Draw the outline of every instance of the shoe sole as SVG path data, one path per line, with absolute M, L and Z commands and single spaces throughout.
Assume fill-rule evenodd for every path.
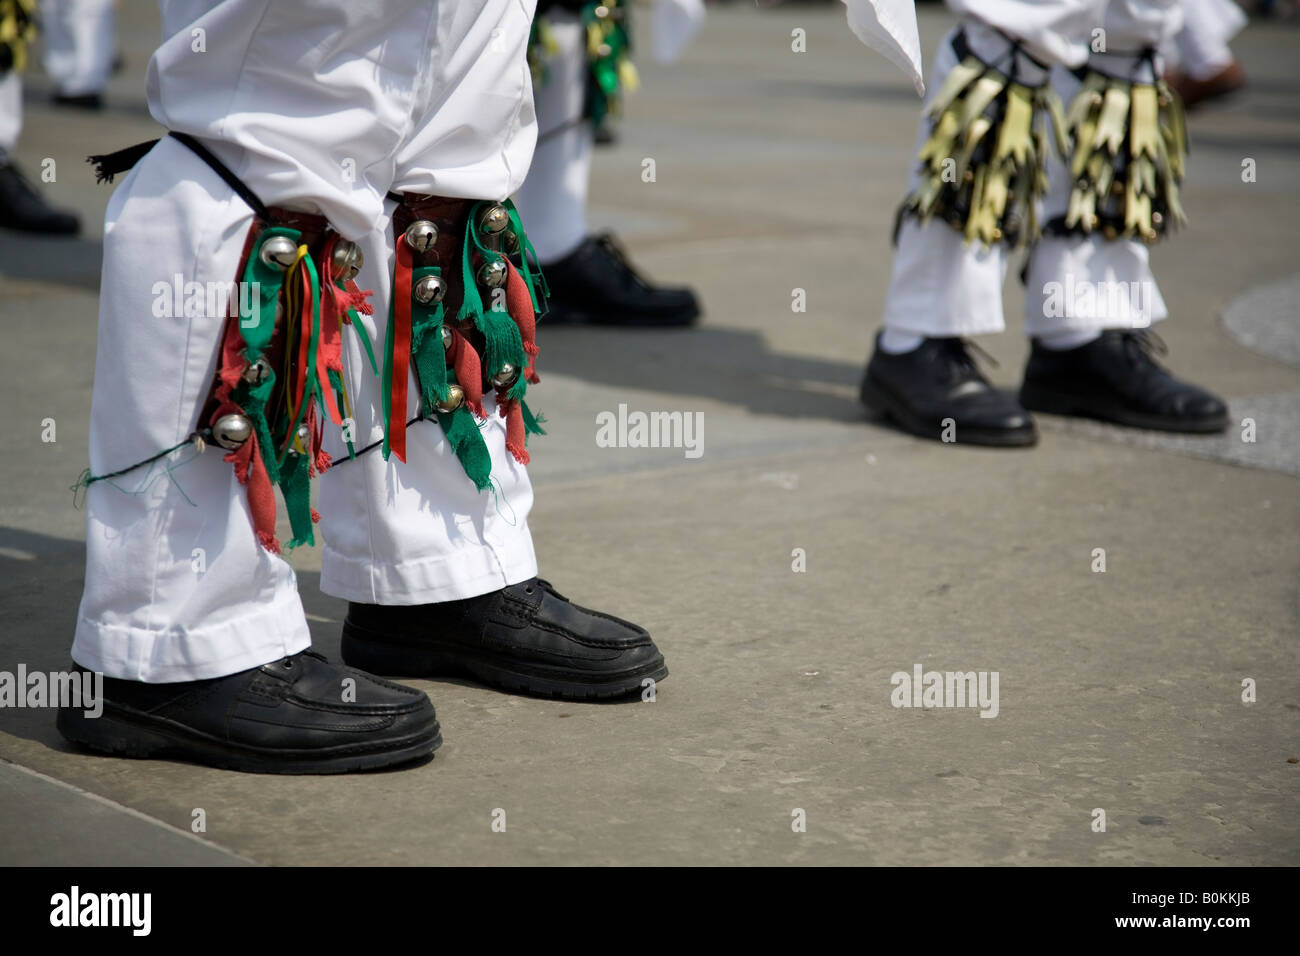
M 345 621 L 341 643 L 341 658 L 350 666 L 381 676 L 411 678 L 466 677 L 497 688 L 536 696 L 578 700 L 614 699 L 640 692 L 646 679 L 657 683 L 669 675 L 662 657 L 635 669 L 612 676 L 563 675 L 522 666 L 516 663 L 504 665 L 486 655 L 460 650 L 451 651 L 432 647 L 388 643 L 369 635 L 373 633 Z
M 941 441 L 941 428 L 913 413 L 886 391 L 864 378 L 860 390 L 860 400 L 868 410 L 892 422 L 903 430 L 913 435 L 935 441 Z M 1037 428 L 1031 425 L 1027 428 L 1007 429 L 989 429 L 967 426 L 959 427 L 958 441 L 943 444 L 969 444 L 997 447 L 1032 447 L 1038 443 Z
M 57 729 L 70 742 L 101 753 L 130 758 L 174 759 L 243 772 L 277 774 L 334 774 L 378 769 L 406 763 L 428 756 L 443 743 L 437 720 L 430 729 L 402 738 L 384 741 L 382 745 L 355 745 L 311 751 L 262 748 L 229 744 L 170 720 L 137 712 L 105 702 L 101 716 L 89 719 L 79 710 L 64 708 L 58 712 Z
M 1082 399 L 1077 396 L 1036 385 L 1025 384 L 1020 391 L 1020 404 L 1033 411 L 1070 417 L 1083 417 L 1131 427 L 1177 433 L 1210 434 L 1224 431 L 1228 425 L 1228 414 L 1209 419 L 1179 419 L 1134 412 L 1118 404 L 1090 399 Z

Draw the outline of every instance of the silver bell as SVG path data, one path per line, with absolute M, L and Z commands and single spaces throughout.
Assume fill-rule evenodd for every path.
M 242 374 L 244 381 L 254 384 L 259 384 L 265 381 L 272 374 L 272 369 L 269 363 L 265 358 L 259 356 L 255 361 L 247 365 Z
M 441 327 L 441 331 L 442 341 L 445 349 L 451 349 L 454 341 L 454 334 L 451 328 L 444 323 Z
M 507 388 L 513 385 L 518 378 L 519 373 L 515 366 L 509 363 L 504 363 L 496 375 L 491 378 L 492 385 L 498 388 Z
M 448 397 L 445 402 L 440 402 L 435 405 L 435 410 L 443 415 L 449 413 L 460 407 L 464 400 L 464 390 L 458 385 L 452 384 L 448 386 Z
M 292 267 L 297 260 L 297 245 L 288 236 L 274 236 L 261 245 L 259 255 L 264 264 L 271 268 L 284 271 Z
M 502 260 L 497 260 L 492 262 L 488 262 L 481 266 L 478 273 L 478 279 L 480 283 L 489 288 L 499 288 L 506 283 L 508 276 L 506 263 Z
M 344 280 L 350 280 L 355 277 L 364 263 L 364 257 L 359 246 L 349 241 L 341 239 L 335 245 L 332 256 L 332 263 L 335 275 Z
M 510 225 L 510 218 L 507 210 L 502 204 L 494 204 L 483 211 L 480 218 L 479 225 L 481 231 L 490 235 L 496 234 L 505 230 Z
M 311 431 L 307 425 L 304 423 L 299 425 L 295 432 L 296 440 L 296 444 L 290 444 L 288 451 L 291 454 L 300 454 L 299 445 L 305 450 L 310 448 Z
M 426 275 L 416 282 L 412 291 L 416 300 L 425 305 L 435 304 L 441 301 L 445 294 L 446 286 L 440 277 L 432 275 Z
M 234 450 L 240 447 L 251 437 L 253 432 L 251 420 L 246 416 L 239 414 L 229 414 L 219 417 L 212 427 L 212 439 L 220 446 L 228 450 Z
M 437 241 L 438 231 L 436 224 L 428 220 L 417 220 L 409 225 L 405 231 L 404 236 L 406 241 L 411 248 L 419 252 L 426 252 L 433 248 Z

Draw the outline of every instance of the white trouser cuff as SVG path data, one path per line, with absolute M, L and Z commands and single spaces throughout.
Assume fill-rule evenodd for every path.
M 902 224 L 893 260 L 892 276 L 882 319 L 886 328 L 932 337 L 946 337 L 995 333 L 1004 330 L 1001 289 L 1006 272 L 1008 251 L 1002 243 L 986 249 L 977 242 L 966 243 L 964 237 L 945 222 L 933 220 L 924 226 L 909 218 Z
M 1084 237 L 1045 238 L 1039 241 L 1031 254 L 1026 283 L 1026 335 L 1037 336 L 1066 331 L 1093 331 L 1148 327 L 1168 316 L 1167 309 L 1150 268 L 1148 246 L 1133 240 L 1107 241 L 1099 235 Z
M 311 645 L 311 638 L 296 591 L 281 589 L 271 602 L 240 618 L 223 620 L 220 624 L 170 630 L 150 631 L 79 617 L 71 656 L 77 664 L 110 677 L 152 683 L 164 683 L 214 678 L 236 673 L 303 651 Z
M 396 562 L 377 562 L 373 560 L 348 557 L 326 547 L 322 561 L 321 590 L 333 596 L 361 603 L 392 605 L 420 605 L 480 596 L 535 577 L 538 569 L 530 535 L 525 526 L 515 541 L 505 547 L 469 549 L 448 555 L 438 555 Z

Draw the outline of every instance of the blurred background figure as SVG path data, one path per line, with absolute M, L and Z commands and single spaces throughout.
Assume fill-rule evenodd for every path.
M 45 44 L 43 63 L 46 72 L 55 83 L 53 100 L 58 105 L 92 109 L 102 108 L 104 91 L 114 66 L 116 38 L 114 0 L 44 0 L 41 4 L 42 25 Z
M 76 215 L 49 205 L 38 189 L 16 166 L 11 155 L 18 143 L 23 121 L 21 72 L 25 69 L 36 30 L 34 0 L 0 0 L 0 227 L 30 232 L 71 235 L 79 232 L 80 222 Z
M 625 0 L 542 0 L 538 6 L 530 51 L 539 135 L 532 167 L 515 199 L 551 289 L 545 322 L 629 326 L 682 326 L 694 322 L 701 312 L 694 292 L 688 288 L 656 285 L 637 272 L 613 234 L 591 235 L 587 220 L 588 185 L 597 130 L 608 130 L 608 120 L 619 113 L 622 94 L 635 88 L 638 79 L 631 58 L 630 4 Z M 684 51 L 705 17 L 702 0 L 656 0 L 652 8 L 654 57 L 661 62 L 672 62 Z
M 1229 48 L 1229 42 L 1247 23 L 1247 16 L 1234 0 L 1183 0 L 1183 26 L 1170 43 L 1166 43 L 1162 51 L 1171 67 L 1168 74 L 1170 84 L 1182 98 L 1185 107 L 1190 108 L 1200 103 L 1227 95 L 1240 89 L 1246 84 L 1246 73 Z

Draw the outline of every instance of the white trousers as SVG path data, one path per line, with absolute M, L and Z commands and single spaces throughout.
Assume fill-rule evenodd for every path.
M 22 86 L 21 75 L 12 70 L 0 80 L 0 151 L 10 153 L 16 148 L 22 127 L 23 114 L 22 105 Z
M 420 2 L 273 4 L 268 0 L 164 2 L 164 42 L 149 65 L 150 106 L 160 123 L 199 135 L 265 202 L 325 214 L 346 237 L 363 244 L 366 262 L 357 283 L 373 291 L 374 316 L 362 319 L 377 353 L 382 353 L 392 268 L 388 190 L 501 200 L 519 186 L 530 160 L 535 131 L 525 54 L 532 4 L 501 0 L 473 5 Z M 302 650 L 311 642 L 290 563 L 258 546 L 244 490 L 215 447 L 198 456 L 188 445 L 159 462 L 92 485 L 87 492 L 87 570 L 73 650 L 76 662 L 114 677 L 164 683 L 222 676 Z M 119 470 L 184 440 L 195 429 L 216 368 L 224 311 L 174 315 L 174 283 L 226 284 L 235 274 L 253 213 L 217 175 L 180 143 L 167 137 L 132 170 L 113 195 L 106 218 L 99 333 L 90 438 L 90 468 L 96 476 Z M 407 463 L 384 461 L 377 450 L 345 464 L 341 436 L 330 435 L 327 448 L 341 463 L 319 479 L 324 590 L 343 598 L 380 603 L 419 603 L 478 595 L 526 579 L 537 572 L 527 522 L 532 496 L 527 474 L 504 450 L 504 423 L 492 413 L 482 429 L 493 458 L 494 488 L 478 494 L 432 421 L 409 429 Z M 380 390 L 352 330 L 344 330 L 344 350 L 358 449 L 381 436 Z M 411 381 L 409 416 L 414 416 L 418 391 Z
M 45 45 L 44 68 L 55 83 L 60 94 L 77 95 L 103 92 L 107 84 L 115 53 L 115 13 L 113 0 L 43 0 L 41 7 Z
M 514 198 L 529 236 L 542 264 L 562 259 L 577 248 L 588 234 L 587 199 L 593 148 L 593 128 L 583 115 L 588 66 L 585 30 L 574 15 L 558 9 L 545 14 L 557 47 L 556 52 L 544 59 L 545 78 L 534 89 L 538 131 L 538 143 L 528 176 Z
M 922 225 L 908 218 L 900 229 L 883 315 L 885 328 L 934 338 L 997 333 L 1005 329 L 1002 292 L 1011 252 L 1003 243 L 987 248 L 976 242 L 966 243 L 963 236 L 943 221 Z M 1168 315 L 1150 268 L 1148 246 L 1132 239 L 1108 241 L 1097 235 L 1085 237 L 1044 238 L 1035 244 L 1030 256 L 1026 288 L 1026 333 L 1033 336 L 1148 326 Z M 1093 54 L 1091 60 L 1104 69 L 1108 60 L 1131 61 L 1131 51 L 1160 44 L 1176 30 L 1179 22 L 1173 0 L 1113 0 L 1109 3 L 1078 0 L 951 0 L 957 12 L 1023 40 L 1028 48 L 1059 64 L 1082 63 L 1091 40 L 1087 22 L 1105 24 L 1108 48 L 1124 53 Z M 1053 156 L 1048 166 L 1049 186 L 1039 221 L 1046 221 L 1065 212 L 1071 185 L 1063 161 Z M 949 33 L 940 44 L 929 75 L 929 90 L 932 97 L 956 62 Z M 1067 69 L 1054 69 L 1051 78 L 1058 95 L 1068 104 L 1079 84 Z M 914 157 L 930 134 L 930 122 L 923 118 L 918 129 Z M 917 176 L 914 162 L 909 173 L 908 192 L 916 186 Z M 1074 33 L 1061 36 L 1062 24 L 1073 24 Z
M 514 198 L 541 263 L 558 261 L 576 249 L 588 233 L 587 204 L 594 140 L 591 124 L 583 120 L 588 70 L 585 31 L 573 13 L 557 8 L 544 15 L 557 49 L 544 59 L 545 77 L 534 91 L 539 136 L 537 148 L 526 181 Z M 703 23 L 705 12 L 702 0 L 655 0 L 651 9 L 651 46 L 657 61 L 670 63 L 680 57 Z

